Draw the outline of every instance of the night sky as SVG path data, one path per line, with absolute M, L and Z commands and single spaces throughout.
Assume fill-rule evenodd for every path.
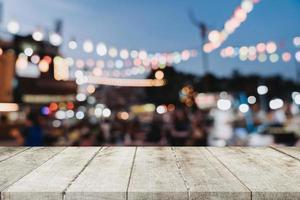
M 210 29 L 221 30 L 226 20 L 230 18 L 235 8 L 240 4 L 240 0 L 25 0 L 2 0 L 4 5 L 3 24 L 12 18 L 20 22 L 22 33 L 29 33 L 38 26 L 48 29 L 53 29 L 55 19 L 61 18 L 64 24 L 63 29 L 63 36 L 67 39 L 74 37 L 80 42 L 89 39 L 95 42 L 102 42 L 119 48 L 138 49 L 144 49 L 150 52 L 156 52 L 180 50 L 187 48 L 200 48 L 201 42 L 198 29 L 192 25 L 188 17 L 188 10 L 193 9 L 198 19 L 206 22 Z M 292 43 L 293 37 L 300 36 L 300 0 L 262 0 L 254 8 L 247 19 L 233 35 L 224 43 L 222 47 L 231 46 L 251 45 L 261 42 L 267 42 L 271 40 L 281 43 L 283 47 L 277 52 L 289 51 L 294 54 L 297 50 Z M 286 77 L 295 78 L 295 59 L 289 63 L 279 62 L 275 64 L 268 62 L 264 63 L 254 62 L 243 62 L 238 59 L 224 59 L 219 56 L 219 49 L 209 55 L 210 71 L 220 76 L 230 75 L 233 69 L 237 69 L 243 73 L 258 73 L 264 75 L 282 74 Z M 176 66 L 178 70 L 199 74 L 203 74 L 201 56 Z M 86 58 L 90 56 L 78 49 L 74 53 L 67 49 L 65 43 L 63 52 L 67 56 L 74 56 L 78 58 Z M 92 57 L 97 58 L 96 54 Z

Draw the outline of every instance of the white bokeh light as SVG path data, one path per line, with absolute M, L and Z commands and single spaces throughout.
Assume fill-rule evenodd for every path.
M 225 111 L 230 110 L 232 104 L 230 100 L 226 99 L 220 99 L 217 101 L 217 105 L 218 109 Z
M 257 93 L 260 95 L 264 95 L 268 93 L 268 87 L 264 85 L 261 85 L 257 87 Z
M 274 110 L 279 109 L 283 107 L 284 103 L 282 99 L 276 98 L 278 99 L 274 99 L 269 102 L 269 105 L 270 109 Z
M 255 104 L 256 102 L 256 97 L 254 96 L 249 96 L 247 100 L 249 104 Z
M 16 34 L 19 33 L 20 29 L 20 25 L 16 20 L 12 20 L 8 22 L 7 27 L 7 31 L 12 34 Z
M 245 104 L 241 104 L 239 107 L 239 111 L 243 113 L 247 113 L 249 110 L 249 105 Z

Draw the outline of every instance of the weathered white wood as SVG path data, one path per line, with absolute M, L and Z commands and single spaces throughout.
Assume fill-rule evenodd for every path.
M 296 158 L 296 159 L 300 160 L 300 148 L 298 147 L 299 148 L 295 147 L 271 147 L 278 151 L 286 154 L 291 156 L 292 157 Z
M 0 147 L 0 162 L 12 157 L 25 150 L 29 148 L 25 147 Z
M 21 178 L 35 169 L 55 155 L 65 149 L 63 148 L 54 148 L 48 149 L 40 147 L 36 147 L 38 148 L 31 148 L 9 159 L 0 162 L 0 191 L 2 191 L 9 186 L 14 183 Z
M 53 158 L 36 169 L 32 172 L 21 179 L 12 185 L 2 192 L 2 200 L 32 200 L 43 199 L 60 200 L 63 198 L 63 194 L 65 190 L 79 174 L 96 154 L 101 148 L 95 147 L 88 147 L 84 148 L 74 147 L 69 147 Z M 46 149 L 50 151 L 51 147 Z
M 238 200 L 247 199 L 251 199 L 251 193 L 229 170 L 225 168 L 223 164 L 218 161 L 206 148 L 190 147 L 180 147 L 174 149 L 177 156 L 182 169 L 182 171 L 190 189 L 190 195 L 191 199 L 218 199 L 222 200 L 227 199 L 234 199 Z
M 128 200 L 152 199 L 177 200 L 181 200 L 188 199 L 188 189 L 184 183 L 184 178 L 180 175 L 180 170 L 177 165 L 175 157 L 170 147 L 138 147 L 135 160 L 128 191 Z
M 126 192 L 130 176 L 132 166 L 136 149 L 136 147 L 108 147 L 101 150 L 89 165 L 80 175 L 67 190 L 65 196 L 66 200 L 111 200 L 126 199 Z
M 300 161 L 270 148 L 241 148 L 237 147 L 235 148 L 208 148 L 224 165 L 244 183 L 252 192 L 252 199 L 300 199 Z

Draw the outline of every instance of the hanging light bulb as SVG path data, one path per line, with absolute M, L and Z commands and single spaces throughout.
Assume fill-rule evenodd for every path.
M 52 32 L 51 34 L 50 32 L 49 39 L 50 43 L 55 46 L 60 46 L 62 44 L 63 40 L 61 36 L 57 33 L 56 32 Z
M 7 31 L 12 34 L 16 34 L 19 33 L 20 29 L 20 25 L 16 20 L 12 20 L 8 22 L 7 27 Z
M 40 30 L 39 29 L 35 31 L 32 33 L 32 38 L 36 41 L 42 41 L 44 38 L 44 33 Z
M 93 41 L 87 40 L 83 43 L 83 50 L 87 53 L 92 53 L 94 49 L 94 46 L 92 42 Z
M 78 46 L 77 42 L 73 39 L 74 40 L 70 40 L 68 44 L 69 49 L 73 50 L 77 48 Z

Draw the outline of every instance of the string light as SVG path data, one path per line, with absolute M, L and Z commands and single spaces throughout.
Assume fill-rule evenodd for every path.
M 83 46 L 83 50 L 87 53 L 92 53 L 94 49 L 94 46 L 92 42 L 93 41 L 87 40 L 85 42 L 84 40 Z
M 47 61 L 45 60 L 41 60 L 39 64 L 38 63 L 38 67 L 40 71 L 41 72 L 47 72 L 49 69 L 49 65 Z
M 101 78 L 89 76 L 88 78 L 87 76 L 88 83 L 92 84 L 107 85 L 114 86 L 133 87 L 160 87 L 165 85 L 165 80 L 149 79 L 130 79 L 112 78 Z
M 0 112 L 15 112 L 19 110 L 19 108 L 18 104 L 12 103 L 0 103 Z
M 35 41 L 42 41 L 44 38 L 44 34 L 41 30 L 37 30 L 33 32 L 32 37 Z
M 78 46 L 77 42 L 74 40 L 70 40 L 72 41 L 69 41 L 68 45 L 69 49 L 73 50 L 77 48 Z
M 63 40 L 61 36 L 57 33 L 55 32 L 53 32 L 49 34 L 49 40 L 52 45 L 56 46 L 60 46 L 62 44 Z
M 118 53 L 118 51 L 115 47 L 111 47 L 108 51 L 109 56 L 113 58 L 117 57 Z
M 164 74 L 163 71 L 159 70 L 155 72 L 155 78 L 159 80 L 162 80 L 164 78 Z
M 8 22 L 7 27 L 7 31 L 12 34 L 18 34 L 20 30 L 20 25 L 16 20 L 12 20 Z
M 295 53 L 295 58 L 297 62 L 300 62 L 300 51 L 299 51 Z
M 296 36 L 298 37 L 294 37 L 293 42 L 293 43 L 295 46 L 296 47 L 300 47 L 300 36 Z
M 292 56 L 290 52 L 282 52 L 281 56 L 277 53 L 279 44 L 278 46 L 274 41 L 269 41 L 271 42 L 265 43 L 261 42 L 255 45 L 250 46 L 246 46 L 236 47 L 229 46 L 220 50 L 220 56 L 223 58 L 234 58 L 238 56 L 239 57 L 241 61 L 249 60 L 250 61 L 254 61 L 258 60 L 260 62 L 265 62 L 268 58 L 269 57 L 269 62 L 274 63 L 278 62 L 280 58 L 281 58 L 283 62 L 290 62 L 292 58 Z M 269 55 L 268 57 L 267 55 L 268 53 Z
M 204 52 L 209 53 L 218 48 L 226 41 L 230 34 L 233 34 L 238 27 L 247 19 L 247 15 L 253 10 L 254 4 L 258 3 L 258 1 L 254 0 L 243 0 L 240 5 L 240 6 L 236 8 L 231 18 L 225 22 L 224 27 L 221 31 L 214 30 L 212 31 L 208 34 L 208 40 L 210 41 L 205 44 L 204 43 L 203 50 Z

